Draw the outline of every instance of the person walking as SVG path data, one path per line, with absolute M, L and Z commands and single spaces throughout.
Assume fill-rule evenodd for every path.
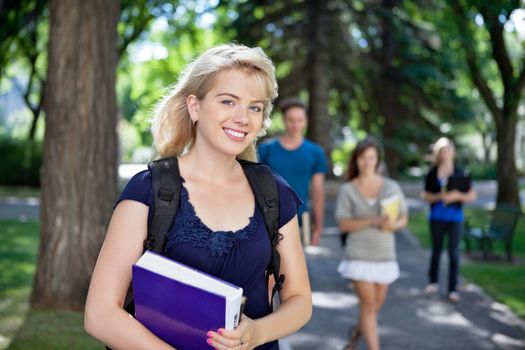
M 476 193 L 472 187 L 470 174 L 455 164 L 455 149 L 453 143 L 447 138 L 443 137 L 436 141 L 433 147 L 433 157 L 434 165 L 429 171 L 425 178 L 424 187 L 422 198 L 430 204 L 429 223 L 431 237 L 432 249 L 428 273 L 429 283 L 425 288 L 426 294 L 436 294 L 439 290 L 438 282 L 440 259 L 444 238 L 448 235 L 449 275 L 447 296 L 450 301 L 456 303 L 460 301 L 460 295 L 457 288 L 460 262 L 459 246 L 464 218 L 463 204 L 473 202 L 476 198 Z
M 377 316 L 386 298 L 389 285 L 399 277 L 399 268 L 396 258 L 394 233 L 406 226 L 408 217 L 405 197 L 399 185 L 393 180 L 379 174 L 381 146 L 374 138 L 368 137 L 357 144 L 349 159 L 347 182 L 341 187 L 336 203 L 335 216 L 340 230 L 348 233 L 348 242 L 345 247 L 344 256 L 338 267 L 338 271 L 342 277 L 351 280 L 359 301 L 359 318 L 357 324 L 350 332 L 349 341 L 344 350 L 357 349 L 358 342 L 363 336 L 369 350 L 380 350 Z
M 303 235 L 303 243 L 308 244 L 311 239 L 311 245 L 317 245 L 321 237 L 324 223 L 324 184 L 325 174 L 328 170 L 327 161 L 322 148 L 318 145 L 304 138 L 308 118 L 305 105 L 300 99 L 294 97 L 283 100 L 280 104 L 285 130 L 282 136 L 260 145 L 258 149 L 259 160 L 268 165 L 288 182 L 293 189 L 297 192 L 303 203 L 299 209 L 299 217 L 304 230 L 308 231 Z M 314 229 L 309 233 L 309 212 L 308 201 L 310 187 L 313 206 L 313 217 Z
M 279 349 L 278 339 L 296 331 L 308 321 L 312 312 L 311 292 L 304 255 L 299 236 L 297 209 L 301 201 L 281 177 L 273 174 L 279 195 L 278 241 L 276 248 L 281 257 L 280 271 L 286 278 L 279 293 L 280 305 L 272 313 L 267 287 L 266 270 L 272 254 L 271 245 L 262 213 L 255 203 L 255 198 L 239 160 L 256 160 L 255 141 L 269 117 L 277 89 L 273 64 L 261 49 L 231 44 L 209 49 L 187 66 L 178 82 L 161 103 L 154 118 L 152 131 L 155 146 L 161 157 L 177 157 L 182 181 L 180 204 L 173 227 L 169 230 L 164 255 L 172 259 L 243 288 L 247 302 L 238 326 L 235 330 L 210 329 L 205 341 L 212 349 Z M 126 312 L 122 307 L 131 278 L 131 267 L 143 253 L 143 243 L 146 237 L 153 196 L 151 171 L 147 170 L 136 174 L 129 182 L 118 200 L 92 278 L 85 307 L 85 329 L 93 336 L 114 349 L 173 349 Z

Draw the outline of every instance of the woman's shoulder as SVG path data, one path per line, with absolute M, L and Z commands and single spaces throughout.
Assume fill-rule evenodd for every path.
M 400 185 L 397 181 L 393 179 L 388 177 L 384 177 L 383 180 L 383 188 L 387 191 L 385 192 L 390 192 L 394 191 L 403 193 Z
M 395 180 L 389 177 L 383 177 L 384 185 L 390 187 L 400 187 L 399 183 Z
M 283 226 L 291 220 L 297 213 L 299 207 L 303 202 L 299 196 L 295 191 L 286 181 L 286 180 L 272 170 L 272 174 L 274 178 L 277 185 L 278 194 L 279 202 L 279 228 Z
M 150 170 L 146 169 L 135 174 L 129 181 L 122 192 L 118 199 L 117 203 L 123 200 L 134 200 L 150 206 L 152 201 L 151 197 L 152 195 L 152 178 Z
M 437 167 L 436 165 L 432 165 L 428 171 L 426 175 L 426 177 L 434 176 L 437 177 Z
M 353 197 L 359 196 L 359 191 L 356 186 L 356 185 L 353 180 L 347 180 L 340 186 L 339 191 L 339 195 L 343 195 L 345 196 L 355 198 Z
M 349 193 L 353 193 L 355 189 L 355 184 L 354 186 L 353 180 L 348 180 L 343 183 L 340 188 L 340 192 Z
M 288 183 L 284 178 L 274 171 L 272 169 L 272 174 L 275 181 L 277 185 L 278 193 L 281 201 L 287 197 L 290 200 L 298 205 L 302 204 L 302 201 L 299 196 L 296 192 Z
M 272 175 L 277 185 L 278 190 L 279 192 L 284 191 L 291 191 L 295 192 L 293 189 L 284 178 L 274 171 L 272 169 Z
M 145 169 L 133 175 L 129 181 L 127 186 L 135 188 L 138 187 L 144 187 L 148 188 L 152 186 L 152 175 L 150 170 L 149 169 Z
M 461 167 L 455 166 L 454 169 L 454 176 L 463 177 L 469 178 L 470 176 L 470 172 L 467 170 Z

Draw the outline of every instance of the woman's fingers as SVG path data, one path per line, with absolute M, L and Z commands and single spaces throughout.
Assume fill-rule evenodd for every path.
M 222 334 L 220 334 L 217 332 L 209 331 L 207 334 L 208 338 L 207 343 L 211 346 L 221 350 L 224 349 L 244 349 L 243 345 L 245 343 L 240 334 L 226 334 L 227 331 L 219 330 Z
M 224 349 L 234 350 L 243 349 L 241 350 L 251 349 L 255 346 L 253 337 L 254 333 L 254 323 L 251 319 L 244 315 L 243 315 L 238 326 L 235 330 L 229 330 L 221 328 L 216 331 L 210 331 L 207 333 L 209 345 L 221 350 Z

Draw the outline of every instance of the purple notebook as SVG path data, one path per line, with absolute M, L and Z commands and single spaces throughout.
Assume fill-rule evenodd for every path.
M 179 350 L 209 350 L 206 333 L 210 330 L 215 330 L 219 328 L 234 329 L 239 322 L 242 288 L 238 287 L 160 255 L 147 251 L 132 268 L 135 305 L 135 317 L 147 328 L 163 340 Z

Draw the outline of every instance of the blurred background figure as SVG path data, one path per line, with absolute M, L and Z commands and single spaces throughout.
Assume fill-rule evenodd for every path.
M 318 145 L 304 138 L 304 133 L 307 126 L 307 120 L 306 107 L 300 99 L 294 97 L 282 100 L 280 107 L 285 128 L 284 134 L 280 137 L 259 145 L 259 158 L 261 162 L 265 163 L 285 179 L 298 194 L 303 201 L 302 205 L 299 209 L 299 215 L 303 231 L 303 244 L 308 245 L 311 239 L 311 245 L 317 245 L 320 239 L 324 222 L 324 184 L 325 174 L 328 169 L 323 149 Z M 313 228 L 310 233 L 310 222 L 308 202 L 310 187 L 312 196 L 313 208 Z
M 379 163 L 377 173 L 382 176 L 385 177 L 389 177 L 389 173 L 386 164 L 382 159 Z M 345 232 L 341 231 L 339 235 L 342 248 L 345 249 L 347 239 L 348 235 L 349 232 Z
M 434 294 L 439 291 L 438 276 L 440 259 L 444 238 L 448 233 L 449 276 L 448 283 L 448 299 L 453 302 L 460 302 L 460 297 L 457 288 L 460 258 L 459 257 L 459 246 L 462 224 L 464 220 L 463 203 L 469 203 L 475 200 L 476 194 L 472 187 L 470 174 L 455 165 L 455 147 L 448 138 L 442 137 L 433 146 L 432 152 L 434 165 L 425 177 L 424 190 L 422 196 L 430 205 L 429 219 L 432 248 L 429 270 L 429 282 L 424 291 L 429 294 Z
M 343 259 L 338 267 L 338 271 L 342 277 L 352 280 L 360 305 L 359 319 L 356 327 L 351 330 L 349 340 L 345 350 L 357 349 L 358 340 L 363 336 L 369 350 L 376 350 L 380 348 L 378 334 L 377 315 L 383 304 L 390 284 L 399 277 L 399 268 L 396 260 L 394 232 L 404 227 L 407 223 L 407 208 L 404 195 L 399 185 L 394 181 L 383 176 L 379 172 L 380 156 L 381 152 L 379 143 L 374 139 L 369 137 L 359 142 L 356 146 L 349 161 L 347 182 L 341 187 L 336 204 L 335 216 L 340 230 L 348 233 L 348 243 L 345 248 Z M 386 199 L 393 199 L 397 205 L 393 219 L 384 213 L 383 204 Z

